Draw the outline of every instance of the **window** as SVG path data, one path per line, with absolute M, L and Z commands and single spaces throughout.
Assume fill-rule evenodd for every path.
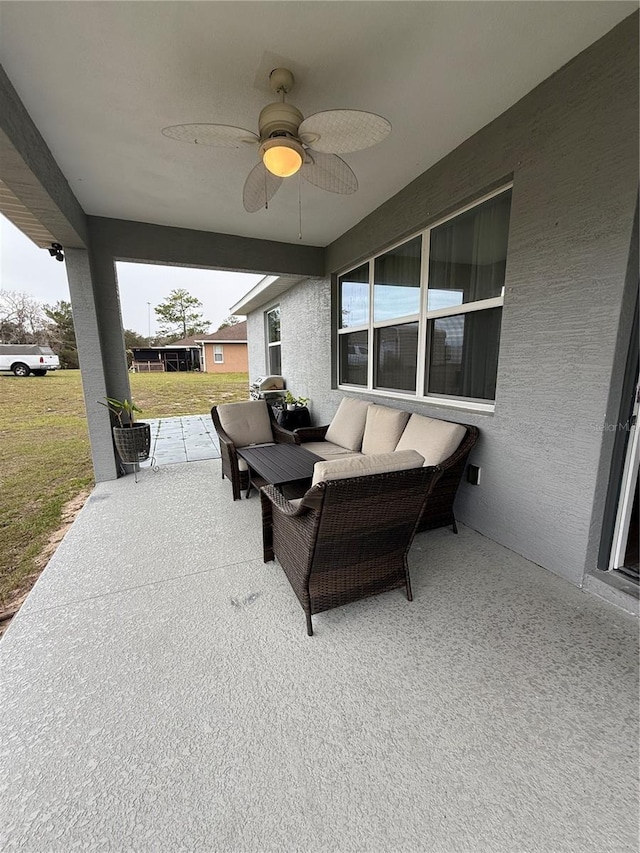
M 339 293 L 340 307 L 340 325 L 342 330 L 349 330 L 340 336 L 339 343 L 340 383 L 367 387 L 368 365 L 369 290 L 369 264 L 365 264 L 340 279 Z
M 214 363 L 223 363 L 224 361 L 223 349 L 223 345 L 216 344 L 214 347 Z
M 281 375 L 281 342 L 280 319 L 280 307 L 277 306 L 266 312 L 267 361 L 270 375 Z
M 419 396 L 490 405 L 495 399 L 511 200 L 511 187 L 497 192 L 338 278 L 339 308 L 338 353 L 340 385 Z

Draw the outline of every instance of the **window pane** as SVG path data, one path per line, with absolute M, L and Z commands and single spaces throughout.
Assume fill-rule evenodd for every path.
M 419 313 L 420 294 L 421 237 L 417 237 L 374 260 L 374 321 L 381 321 Z
M 504 284 L 511 199 L 511 190 L 491 199 L 448 222 L 432 230 L 430 240 L 428 310 L 435 310 L 484 299 L 500 296 Z
M 375 367 L 374 387 L 379 388 L 416 392 L 416 378 L 418 335 L 418 322 L 389 327 L 375 329 L 375 352 L 376 356 Z
M 281 376 L 281 347 L 280 344 L 269 347 L 269 369 L 270 375 L 274 375 Z
M 502 308 L 496 308 L 436 319 L 429 322 L 430 349 L 426 392 L 479 399 L 495 400 Z
M 271 343 L 281 341 L 280 330 L 280 310 L 279 306 L 267 313 L 268 337 L 268 342 Z
M 340 383 L 367 386 L 368 359 L 368 333 L 363 331 L 344 334 L 339 336 L 340 360 Z
M 340 327 L 343 328 L 369 324 L 369 264 L 364 265 L 349 273 L 339 279 L 341 313 L 340 318 Z

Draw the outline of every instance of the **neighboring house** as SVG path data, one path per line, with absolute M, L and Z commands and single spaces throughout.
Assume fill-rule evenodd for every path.
M 200 368 L 203 372 L 214 373 L 248 373 L 247 321 L 243 321 L 234 325 L 220 329 L 212 334 L 192 336 L 173 343 L 173 347 L 179 346 L 198 347 L 200 351 Z
M 201 355 L 199 347 L 191 343 L 180 342 L 162 347 L 135 347 L 131 348 L 132 356 L 132 371 L 137 372 L 181 372 L 196 371 L 201 369 Z

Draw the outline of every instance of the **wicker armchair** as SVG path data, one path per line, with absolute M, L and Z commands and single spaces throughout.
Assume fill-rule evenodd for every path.
M 312 615 L 366 597 L 398 588 L 405 588 L 408 600 L 412 600 L 407 554 L 417 529 L 417 524 L 441 471 L 439 467 L 419 467 L 403 471 L 322 482 L 312 487 L 299 502 L 289 502 L 272 485 L 261 488 L 263 524 L 263 556 L 266 563 L 277 558 L 305 612 L 308 636 L 313 634 Z
M 439 464 L 443 472 L 432 492 L 430 500 L 426 505 L 419 523 L 418 532 L 451 525 L 454 533 L 458 533 L 453 507 L 455 499 L 466 465 L 468 457 L 478 438 L 479 432 L 478 428 L 472 425 L 462 424 L 466 429 L 466 434 L 461 443 L 453 454 Z M 298 443 L 317 442 L 324 441 L 328 425 L 294 429 L 294 435 Z
M 243 489 L 249 490 L 249 474 L 246 463 L 237 455 L 236 448 L 249 445 L 287 442 L 296 443 L 293 434 L 279 426 L 276 421 L 271 408 L 264 400 L 237 403 L 223 404 L 211 408 L 211 417 L 219 439 L 222 462 L 222 478 L 228 478 L 232 485 L 233 500 L 239 500 Z

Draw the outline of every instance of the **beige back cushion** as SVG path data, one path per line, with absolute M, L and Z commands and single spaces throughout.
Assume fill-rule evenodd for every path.
M 350 457 L 315 463 L 312 486 L 322 481 L 343 479 L 410 469 L 423 466 L 424 459 L 417 451 L 409 450 L 401 452 L 392 452 Z M 381 507 L 382 514 L 385 508 Z
M 267 404 L 263 401 L 248 401 L 236 403 L 222 404 L 217 409 L 221 424 L 224 430 L 229 436 L 237 447 L 243 447 L 256 444 L 273 443 L 273 435 L 270 420 L 267 409 Z
M 419 415 L 412 414 L 396 447 L 396 451 L 411 449 L 417 450 L 424 458 L 424 464 L 429 466 L 439 464 L 446 460 L 458 447 L 466 434 L 466 428 L 462 425 Z
M 373 454 L 390 452 L 395 449 L 409 417 L 409 413 L 385 406 L 371 404 L 367 410 L 365 429 L 362 444 L 362 453 L 367 454 Z
M 333 418 L 325 436 L 326 440 L 349 450 L 360 451 L 366 421 L 367 411 L 370 405 L 369 401 L 364 401 L 351 398 L 343 398 Z

